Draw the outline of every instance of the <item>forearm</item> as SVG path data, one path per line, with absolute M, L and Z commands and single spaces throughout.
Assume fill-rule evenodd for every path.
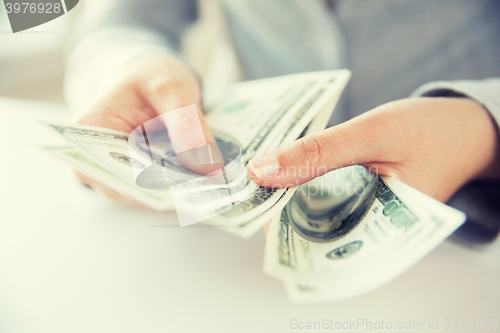
M 500 138 L 497 124 L 489 111 L 482 105 L 472 99 L 462 98 L 462 104 L 464 105 L 465 119 L 464 125 L 470 129 L 470 133 L 464 126 L 464 137 L 465 141 L 471 141 L 473 148 L 467 156 L 464 156 L 464 163 L 471 165 L 472 171 L 471 176 L 467 181 L 478 179 L 500 179 Z

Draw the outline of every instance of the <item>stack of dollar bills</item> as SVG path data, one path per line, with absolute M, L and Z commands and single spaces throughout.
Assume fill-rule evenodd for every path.
M 130 157 L 129 134 L 103 128 L 45 122 L 44 124 L 64 137 L 68 145 L 41 147 L 48 153 L 68 163 L 76 170 L 155 210 L 161 211 L 177 209 L 206 212 L 212 217 L 202 222 L 246 238 L 251 236 L 271 220 L 264 258 L 264 269 L 267 274 L 283 280 L 290 298 L 297 302 L 333 301 L 348 298 L 372 290 L 396 277 L 433 249 L 465 221 L 464 214 L 429 197 L 393 178 L 373 175 L 360 165 L 336 170 L 296 188 L 274 189 L 257 186 L 244 174 L 231 176 L 225 183 L 246 183 L 247 192 L 228 206 L 216 204 L 218 196 L 228 190 L 205 182 L 175 159 L 175 154 L 166 136 L 164 150 L 156 154 L 175 161 L 169 164 L 177 179 L 199 179 L 181 192 L 181 198 L 175 204 L 170 189 L 148 189 L 137 185 L 137 179 L 132 170 L 137 161 Z M 324 129 L 351 75 L 349 69 L 296 74 L 235 84 L 229 87 L 217 98 L 205 105 L 206 120 L 218 142 L 230 142 L 239 146 L 244 165 L 253 158 L 292 142 L 298 138 Z

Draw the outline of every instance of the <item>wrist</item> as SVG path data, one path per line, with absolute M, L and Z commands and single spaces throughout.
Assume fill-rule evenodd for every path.
M 469 180 L 480 179 L 485 179 L 500 178 L 500 138 L 498 128 L 496 123 L 487 109 L 479 103 L 471 99 L 465 98 L 458 98 L 463 106 L 464 110 L 467 114 L 467 119 L 464 125 L 469 127 L 473 130 L 469 136 L 464 135 L 463 139 L 473 142 L 472 154 L 468 156 L 469 164 L 474 166 Z
M 159 99 L 163 101 L 166 95 L 168 96 L 167 103 L 171 106 L 165 107 L 174 109 L 192 104 L 201 105 L 201 100 L 202 96 L 201 89 L 201 84 L 195 72 L 185 62 L 173 55 L 166 52 L 149 54 L 137 62 L 131 69 L 132 73 L 129 77 L 128 81 L 134 86 L 138 87 L 147 100 L 155 105 L 159 104 L 154 102 Z

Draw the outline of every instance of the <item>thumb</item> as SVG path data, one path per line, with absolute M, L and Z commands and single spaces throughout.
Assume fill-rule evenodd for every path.
M 153 107 L 160 116 L 153 119 L 152 128 L 160 128 L 166 126 L 172 146 L 182 164 L 193 171 L 202 174 L 207 174 L 219 169 L 224 165 L 222 155 L 208 126 L 201 111 L 201 92 L 196 82 L 191 82 L 187 79 L 183 79 L 179 82 L 168 77 L 160 77 L 148 82 L 148 98 Z
M 370 132 L 365 130 L 362 122 L 355 121 L 342 124 L 305 137 L 265 155 L 256 158 L 250 161 L 247 168 L 247 172 L 253 181 L 262 186 L 279 188 L 296 186 L 307 182 L 332 170 L 352 165 L 363 164 L 376 160 L 376 156 L 380 156 L 380 146 L 376 140 L 372 140 Z

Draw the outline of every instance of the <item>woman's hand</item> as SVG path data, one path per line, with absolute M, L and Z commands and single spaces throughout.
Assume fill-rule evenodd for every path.
M 486 110 L 479 104 L 467 98 L 411 98 L 385 104 L 342 124 L 303 138 L 289 145 L 250 161 L 248 168 L 249 175 L 257 184 L 268 187 L 289 187 L 301 184 L 332 170 L 351 165 L 363 165 L 371 171 L 379 174 L 392 176 L 413 187 L 443 202 L 447 201 L 462 185 L 475 178 L 500 176 L 500 145 L 497 127 Z
M 155 54 L 143 58 L 133 63 L 118 85 L 96 104 L 78 119 L 77 123 L 83 125 L 104 127 L 129 133 L 137 127 L 149 120 L 173 110 L 190 105 L 195 104 L 199 115 L 173 113 L 164 118 L 174 150 L 179 152 L 215 141 L 207 125 L 201 112 L 201 89 L 198 80 L 192 71 L 181 61 L 171 56 L 162 54 Z M 124 199 L 120 194 L 85 176 L 77 174 L 83 183 L 95 189 L 111 200 L 119 200 Z M 204 135 L 194 135 L 194 128 L 199 128 L 200 120 Z M 185 165 L 194 171 L 198 171 L 196 162 L 191 165 L 188 160 Z

